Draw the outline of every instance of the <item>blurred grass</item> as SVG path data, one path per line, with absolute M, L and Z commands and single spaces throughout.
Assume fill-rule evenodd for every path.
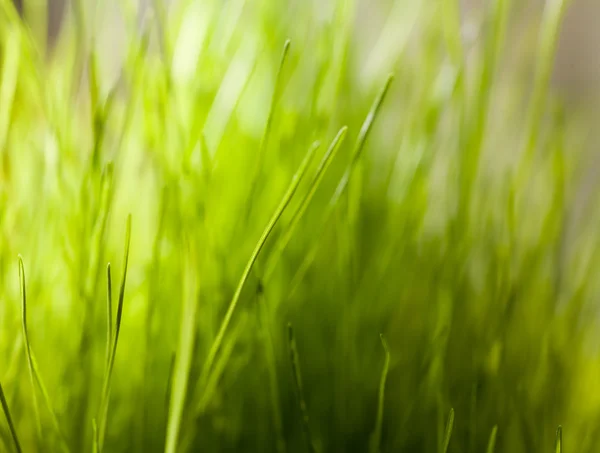
M 547 89 L 557 40 L 567 1 L 548 0 L 534 31 L 535 43 L 522 45 L 522 59 L 515 59 L 508 30 L 518 2 L 489 1 L 474 42 L 462 38 L 459 2 L 433 0 L 381 2 L 389 19 L 367 51 L 357 21 L 362 11 L 354 1 L 189 0 L 143 8 L 137 1 L 71 4 L 55 47 L 45 45 L 44 3 L 32 2 L 23 22 L 9 0 L 0 0 L 0 341 L 2 406 L 9 423 L 0 423 L 0 451 L 13 451 L 15 432 L 23 451 L 307 451 L 315 451 L 529 452 L 563 448 L 560 425 L 565 426 L 565 443 L 583 453 L 597 451 L 600 405 L 597 325 L 598 213 L 591 202 L 584 223 L 571 220 L 577 178 L 586 167 L 581 128 Z M 107 261 L 122 278 L 115 320 L 111 285 L 104 272 Z M 128 214 L 132 216 L 130 254 L 120 260 Z

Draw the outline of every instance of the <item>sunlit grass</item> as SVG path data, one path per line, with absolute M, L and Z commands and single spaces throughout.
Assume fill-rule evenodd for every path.
M 1 404 L 0 451 L 142 452 L 217 451 L 297 452 L 396 451 L 449 453 L 562 451 L 562 424 L 567 445 L 580 452 L 595 452 L 600 439 L 596 310 L 598 271 L 597 209 L 590 203 L 584 222 L 573 222 L 570 208 L 584 158 L 580 129 L 549 90 L 555 48 L 567 1 L 548 0 L 540 16 L 536 51 L 520 60 L 507 57 L 532 47 L 511 48 L 511 19 L 518 1 L 487 1 L 476 40 L 463 39 L 459 1 L 377 1 L 385 20 L 370 30 L 364 6 L 349 0 L 314 2 L 184 0 L 143 10 L 137 1 L 101 2 L 94 9 L 76 1 L 68 11 L 58 42 L 46 51 L 43 12 L 29 12 L 36 20 L 21 21 L 9 0 L 0 2 L 0 303 Z M 121 275 L 118 297 L 113 305 L 112 272 Z

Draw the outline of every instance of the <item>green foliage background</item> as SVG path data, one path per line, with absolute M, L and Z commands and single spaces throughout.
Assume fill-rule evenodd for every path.
M 53 47 L 44 44 L 45 4 L 29 2 L 24 23 L 9 0 L 0 0 L 0 383 L 22 451 L 211 451 L 382 451 L 443 452 L 446 423 L 451 407 L 456 413 L 447 452 L 484 452 L 497 425 L 496 452 L 550 452 L 557 424 L 565 426 L 565 443 L 581 453 L 594 451 L 600 439 L 596 303 L 598 290 L 596 212 L 590 205 L 584 222 L 571 222 L 575 180 L 585 166 L 580 123 L 571 120 L 548 90 L 556 41 L 567 2 L 548 0 L 532 27 L 532 44 L 516 42 L 509 29 L 520 3 L 503 0 L 487 2 L 477 40 L 468 43 L 461 35 L 458 2 L 446 0 L 384 2 L 389 19 L 374 42 L 364 42 L 357 22 L 363 12 L 354 1 L 185 0 L 169 5 L 158 1 L 144 11 L 136 1 L 69 4 L 60 37 Z M 125 31 L 117 46 L 103 47 L 100 30 L 108 9 L 116 7 Z M 256 256 L 261 237 L 293 179 L 300 184 Z M 9 452 L 14 446 L 8 422 L 0 424 L 0 450 Z M 128 214 L 132 214 L 129 255 L 123 255 Z M 107 261 L 112 263 L 112 290 L 107 312 Z M 309 149 L 315 152 L 303 176 L 299 169 Z M 19 279 L 17 255 L 23 255 L 24 279 Z M 339 131 L 341 142 L 321 161 Z M 114 368 L 109 365 L 118 330 Z

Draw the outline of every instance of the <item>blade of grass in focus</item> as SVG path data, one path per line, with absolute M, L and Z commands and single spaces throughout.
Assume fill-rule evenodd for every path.
M 203 388 L 206 381 L 212 371 L 212 366 L 221 346 L 227 329 L 239 300 L 241 293 L 259 254 L 270 235 L 273 229 L 295 193 L 301 181 L 316 150 L 319 146 L 318 142 L 311 146 L 299 168 L 293 177 L 292 181 L 288 189 L 264 231 L 255 248 L 245 268 L 216 337 L 207 356 L 200 379 L 200 388 Z
M 107 361 L 98 414 L 99 417 L 97 430 L 98 448 L 101 453 L 103 450 L 106 430 L 106 426 L 108 421 L 108 411 L 110 399 L 111 383 L 118 342 L 120 334 L 126 283 L 128 266 L 131 235 L 131 215 L 127 219 L 123 265 L 123 271 L 119 291 L 117 306 L 117 312 L 115 320 L 114 332 L 114 336 L 111 340 L 111 350 L 108 362 Z M 111 289 L 110 266 L 107 267 L 108 279 L 108 288 Z M 111 296 L 108 296 L 109 301 Z

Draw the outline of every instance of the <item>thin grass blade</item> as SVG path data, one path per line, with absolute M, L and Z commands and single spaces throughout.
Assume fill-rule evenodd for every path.
M 96 418 L 92 418 L 93 438 L 93 453 L 99 453 L 99 445 L 98 428 L 96 420 Z
M 34 375 L 41 392 L 43 400 L 50 415 L 53 426 L 59 438 L 62 451 L 66 453 L 70 452 L 65 436 L 59 424 L 57 415 L 53 408 L 49 394 L 40 373 L 39 366 L 35 357 L 33 350 L 31 353 Z
M 110 363 L 111 348 L 112 346 L 113 332 L 113 319 L 112 296 L 112 284 L 111 269 L 111 265 L 109 262 L 107 265 L 107 323 L 106 356 L 106 369 L 107 371 Z
M 276 439 L 275 438 L 276 450 L 279 453 L 285 453 L 286 449 L 286 444 L 283 432 L 283 428 L 276 363 L 275 346 L 271 329 L 271 321 L 263 288 L 261 282 L 257 291 L 257 306 L 260 332 L 260 336 L 263 340 L 269 378 L 269 385 L 271 410 Z
M 316 449 L 313 440 L 310 428 L 309 417 L 306 401 L 304 395 L 301 372 L 299 362 L 298 353 L 293 328 L 289 322 L 287 327 L 288 333 L 288 344 L 293 377 L 294 384 L 296 391 L 303 424 L 303 428 L 308 451 L 310 453 L 316 453 Z
M 125 289 L 128 266 L 130 244 L 131 232 L 131 215 L 129 215 L 127 221 L 123 272 L 120 286 L 114 337 L 112 340 L 112 346 L 109 360 L 105 375 L 101 397 L 101 402 L 99 407 L 98 428 L 98 444 L 99 452 L 102 452 L 103 449 L 110 395 L 112 373 L 113 371 L 121 324 Z
M 378 399 L 378 404 L 375 428 L 372 437 L 371 453 L 380 453 L 381 437 L 383 421 L 383 417 L 385 393 L 385 386 L 389 369 L 390 359 L 390 354 L 388 346 L 383 334 L 380 334 L 380 338 L 385 354 L 385 359 L 380 381 Z
M 214 370 L 211 374 L 210 378 L 207 383 L 206 390 L 203 392 L 202 397 L 198 405 L 198 412 L 201 413 L 205 410 L 212 396 L 216 390 L 219 380 L 233 352 L 234 348 L 246 322 L 246 318 L 242 317 L 231 333 L 225 341 L 222 348 L 222 352 L 215 363 Z
M 244 270 L 220 327 L 216 337 L 210 349 L 199 380 L 200 388 L 204 389 L 207 381 L 212 370 L 214 362 L 223 342 L 226 332 L 238 303 L 243 289 L 258 257 L 267 240 L 271 234 L 275 226 L 294 195 L 302 179 L 315 152 L 315 147 L 313 144 L 307 153 L 299 168 L 293 177 L 289 187 L 278 206 L 256 245 L 254 250 Z
M 447 453 L 452 434 L 454 422 L 455 413 L 453 408 L 451 408 L 446 427 L 443 445 L 442 453 Z
M 24 266 L 22 258 L 20 254 L 18 257 L 19 273 L 19 279 L 21 295 L 22 313 L 22 329 L 29 372 L 34 410 L 37 432 L 42 440 L 42 430 L 40 413 L 36 390 L 34 369 L 27 325 L 27 307 L 26 284 L 26 280 Z
M 22 451 L 20 444 L 13 421 L 11 415 L 7 401 L 4 392 L 3 388 L 0 382 L 0 402 L 8 424 L 12 439 L 14 443 L 15 448 L 18 453 L 21 453 Z
M 494 453 L 495 449 L 497 433 L 497 425 L 495 425 L 492 430 L 490 436 L 488 443 L 488 446 L 486 452 L 489 453 Z
M 319 164 L 319 165 L 308 190 L 294 214 L 283 236 L 278 242 L 276 249 L 273 254 L 269 257 L 269 261 L 265 272 L 264 279 L 268 280 L 281 256 L 283 251 L 289 242 L 298 223 L 307 209 L 312 199 L 326 172 L 341 146 L 347 134 L 348 127 L 344 126 L 339 130 Z
M 394 77 L 393 74 L 390 74 L 379 94 L 375 100 L 362 126 L 349 163 L 346 170 L 337 186 L 335 191 L 329 202 L 327 210 L 320 225 L 316 230 L 323 230 L 324 226 L 329 222 L 341 196 L 345 193 L 351 176 L 359 159 L 375 119 L 384 101 Z M 293 283 L 290 294 L 294 293 L 317 255 L 319 244 L 317 240 L 311 247 L 292 279 Z
M 181 319 L 181 327 L 176 355 L 170 383 L 168 383 L 170 395 L 166 438 L 165 453 L 175 453 L 179 451 L 180 436 L 186 402 L 188 398 L 189 379 L 193 356 L 197 325 L 196 317 L 198 302 L 198 290 L 196 257 L 194 253 L 195 248 L 186 238 L 185 243 L 186 256 L 183 280 L 184 298 L 182 302 Z
M 291 42 L 289 39 L 285 42 L 276 76 L 273 95 L 272 96 L 266 123 L 259 147 L 257 160 L 248 196 L 249 201 L 248 205 L 247 216 L 250 212 L 252 203 L 262 168 L 265 154 L 271 130 L 274 112 L 278 102 L 281 89 L 281 81 L 283 72 L 283 68 L 289 52 Z

